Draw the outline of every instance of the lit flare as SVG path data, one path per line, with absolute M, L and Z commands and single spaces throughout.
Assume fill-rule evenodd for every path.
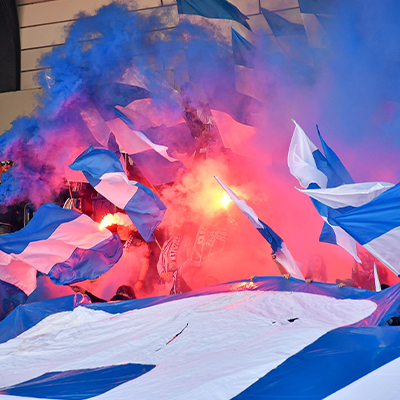
M 226 208 L 232 201 L 232 200 L 229 196 L 228 194 L 224 193 L 222 196 L 221 201 L 222 207 Z

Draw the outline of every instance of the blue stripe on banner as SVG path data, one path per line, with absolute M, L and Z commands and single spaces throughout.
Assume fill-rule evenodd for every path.
M 17 287 L 9 283 L 0 280 L 0 321 L 2 320 L 16 308 L 20 305 L 25 303 L 27 299 L 27 295 L 23 291 Z
M 8 254 L 12 253 L 19 254 L 23 252 L 30 242 L 45 240 L 49 238 L 60 225 L 74 220 L 82 214 L 74 210 L 64 209 L 55 204 L 48 203 L 41 206 L 35 213 L 32 219 L 27 226 L 16 232 L 6 235 L 0 236 L 0 250 Z
M 102 394 L 124 383 L 135 379 L 143 375 L 153 369 L 156 365 L 136 364 L 124 364 L 105 367 L 57 372 L 50 372 L 33 379 L 5 389 L 0 389 L 0 394 L 4 394 L 16 396 L 26 396 L 44 399 L 60 399 L 81 400 L 91 398 Z
M 67 285 L 83 281 L 87 279 L 94 279 L 106 272 L 121 258 L 123 251 L 122 243 L 118 235 L 114 234 L 109 238 L 101 242 L 90 249 L 77 248 L 67 260 L 61 263 L 55 264 L 47 274 L 54 283 L 59 284 Z
M 400 184 L 397 184 L 369 202 L 335 218 L 334 221 L 353 237 L 356 241 L 363 245 L 400 226 Z
M 92 146 L 89 146 L 89 148 L 76 158 L 76 159 L 69 167 L 73 170 L 88 172 L 92 177 L 96 179 L 100 179 L 103 174 L 111 172 L 124 172 L 122 165 L 116 154 L 108 150 L 104 149 L 96 149 Z
M 11 339 L 16 337 L 20 334 L 34 326 L 49 315 L 65 311 L 71 311 L 79 305 L 86 304 L 90 302 L 87 296 L 83 296 L 82 294 L 77 294 L 73 295 L 60 297 L 35 303 L 24 304 L 24 305 L 17 308 L 0 323 L 0 343 L 4 343 Z
M 166 206 L 158 197 L 155 193 L 145 186 L 137 182 L 138 191 L 135 194 L 129 201 L 124 208 L 130 218 L 142 236 L 145 241 L 149 241 L 152 237 L 152 233 L 161 222 L 166 210 Z
M 400 327 L 344 327 L 329 332 L 307 347 L 284 362 L 233 399 L 322 399 L 366 375 L 400 356 Z

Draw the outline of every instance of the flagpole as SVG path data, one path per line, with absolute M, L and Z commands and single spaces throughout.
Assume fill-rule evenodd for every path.
M 172 262 L 160 244 L 154 234 L 152 235 L 154 235 L 156 244 L 157 244 L 161 251 L 168 261 L 168 264 Z
M 69 191 L 71 202 L 71 206 L 73 210 L 80 211 L 80 210 L 75 207 L 74 204 L 72 193 L 71 185 L 69 181 L 68 183 Z
M 160 193 L 158 192 L 154 185 L 149 182 L 150 185 L 154 192 L 160 197 L 161 197 Z
M 70 197 L 72 202 L 73 202 L 72 191 L 70 183 L 68 183 Z

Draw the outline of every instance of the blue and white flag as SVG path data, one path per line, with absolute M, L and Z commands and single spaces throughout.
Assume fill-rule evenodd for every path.
M 291 174 L 297 178 L 302 187 L 307 188 L 327 188 L 336 187 L 343 184 L 353 183 L 349 174 L 347 173 L 350 178 L 343 179 L 345 172 L 343 171 L 344 167 L 334 152 L 324 142 L 324 148 L 329 149 L 329 159 L 334 160 L 336 165 L 342 165 L 338 172 L 324 155 L 318 149 L 312 141 L 307 136 L 300 126 L 294 120 L 295 128 L 288 152 L 288 163 Z
M 176 181 L 180 175 L 185 171 L 183 164 L 177 159 L 168 154 L 170 150 L 167 146 L 160 143 L 154 143 L 145 133 L 138 130 L 135 126 L 135 112 L 129 108 L 117 106 L 114 111 L 118 117 L 107 122 L 108 126 L 114 134 L 121 151 L 126 152 L 131 158 L 145 177 L 152 185 L 157 186 Z
M 303 188 L 312 189 L 321 189 L 337 187 L 345 183 L 341 177 L 344 175 L 342 168 L 338 173 L 308 137 L 297 123 L 294 120 L 295 128 L 288 152 L 288 164 L 291 174 L 296 177 Z M 334 222 L 330 220 L 332 209 L 326 205 L 318 201 L 313 199 L 313 204 L 325 222 L 320 237 L 320 241 L 326 242 L 339 245 L 347 251 L 359 262 L 355 241 Z M 333 151 L 329 149 L 330 158 L 334 160 Z
M 398 184 L 387 190 L 371 201 L 361 206 L 337 216 L 332 219 L 359 243 L 397 275 L 400 275 L 400 184 Z
M 161 222 L 166 210 L 166 206 L 164 204 L 155 193 L 145 186 L 135 181 L 128 180 L 121 163 L 116 155 L 109 150 L 101 149 L 96 149 L 91 146 L 86 150 L 69 166 L 73 170 L 77 170 L 82 171 L 90 184 L 103 196 L 118 207 L 126 211 L 129 217 L 145 241 L 150 241 L 154 240 L 153 232 Z
M 223 183 L 219 178 L 215 176 L 216 179 L 233 201 L 250 221 L 253 225 L 270 244 L 272 249 L 272 254 L 276 255 L 276 260 L 283 266 L 290 275 L 301 280 L 305 280 L 298 266 L 284 242 L 271 228 L 259 219 L 253 209 L 247 205 L 247 203 L 243 200 L 238 198 L 236 194 Z
M 330 284 L 312 283 L 278 277 L 255 277 L 253 281 L 243 280 L 204 288 L 178 295 L 108 303 L 84 304 L 85 297 L 79 294 L 21 306 L 0 323 L 0 400 L 21 399 L 100 399 L 104 400 L 205 399 L 333 399 L 340 400 L 397 399 L 400 358 L 400 330 L 395 327 L 379 326 L 398 314 L 400 287 L 396 285 L 378 293 Z
M 28 225 L 19 231 L 6 235 L 0 236 L 0 252 L 2 253 L 0 271 L 4 265 L 13 265 L 13 261 L 17 260 L 49 276 L 54 283 L 61 284 L 69 284 L 89 279 L 94 279 L 110 269 L 120 258 L 122 254 L 122 245 L 118 235 L 112 233 L 106 229 L 101 229 L 99 224 L 86 215 L 73 210 L 64 209 L 54 204 L 48 203 L 41 206 L 35 213 Z M 1 278 L 19 287 L 27 294 L 32 290 L 32 286 L 25 287 L 21 286 L 20 275 L 28 270 L 27 266 L 21 265 L 15 269 L 14 280 Z

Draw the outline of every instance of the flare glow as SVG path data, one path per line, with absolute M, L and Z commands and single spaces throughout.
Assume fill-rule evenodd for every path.
M 113 214 L 109 213 L 110 214 L 105 215 L 102 220 L 99 226 L 103 229 L 115 224 L 120 225 L 128 226 L 132 225 L 132 223 L 128 216 L 124 214 L 120 213 Z
M 221 203 L 224 208 L 226 208 L 232 201 L 228 194 L 224 193 L 222 194 Z

